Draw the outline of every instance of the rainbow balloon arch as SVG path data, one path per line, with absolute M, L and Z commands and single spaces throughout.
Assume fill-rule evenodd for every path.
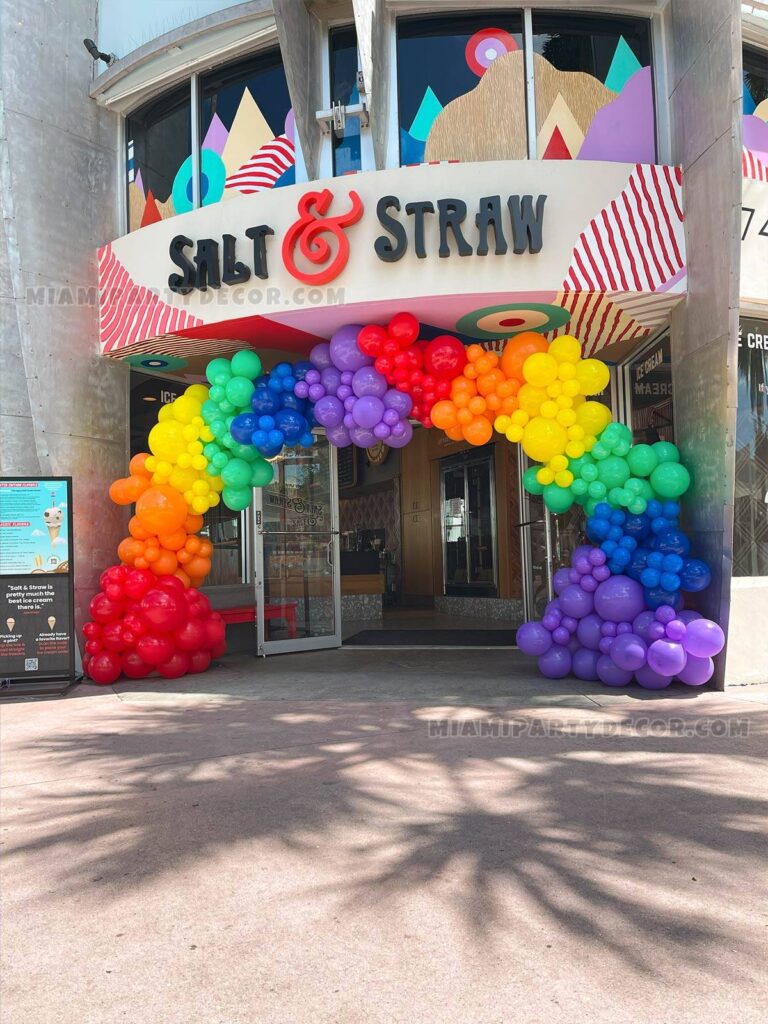
M 332 446 L 406 446 L 413 436 L 412 420 L 475 446 L 488 444 L 495 430 L 534 461 L 523 476 L 524 487 L 558 515 L 579 504 L 585 510 L 585 543 L 573 553 L 570 568 L 558 568 L 553 580 L 555 593 L 540 621 L 525 622 L 516 633 L 519 650 L 538 659 L 538 670 L 548 678 L 576 677 L 609 685 L 663 689 L 675 679 L 692 687 L 706 683 L 715 671 L 712 658 L 722 650 L 726 638 L 718 624 L 684 608 L 684 594 L 702 591 L 712 582 L 708 565 L 691 556 L 691 543 L 680 524 L 680 501 L 692 482 L 674 443 L 634 444 L 629 428 L 613 421 L 609 408 L 594 399 L 609 383 L 609 368 L 600 360 L 583 357 L 578 339 L 565 335 L 550 342 L 528 331 L 508 340 L 500 356 L 447 335 L 420 341 L 418 320 L 400 312 L 386 326 L 349 324 L 313 348 L 307 361 L 280 363 L 264 374 L 259 356 L 249 349 L 209 362 L 205 373 L 210 386 L 194 384 L 161 411 L 148 439 L 150 451 L 132 458 L 128 476 L 113 483 L 109 496 L 120 505 L 135 505 L 127 536 L 118 547 L 119 564 L 105 570 L 85 628 L 85 672 L 95 683 L 113 683 L 121 674 L 137 679 L 156 672 L 168 679 L 203 670 L 226 649 L 224 624 L 198 589 L 211 569 L 212 545 L 200 535 L 204 513 L 220 503 L 237 512 L 250 505 L 254 489 L 272 482 L 272 460 L 284 449 L 313 445 L 313 427 L 323 427 Z

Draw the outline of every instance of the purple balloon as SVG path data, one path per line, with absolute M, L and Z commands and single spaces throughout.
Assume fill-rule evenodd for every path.
M 348 447 L 351 443 L 351 438 L 348 430 L 341 424 L 334 427 L 330 427 L 326 429 L 326 434 L 328 441 L 336 447 Z
M 698 657 L 692 654 L 688 654 L 685 667 L 677 675 L 679 680 L 689 686 L 700 686 L 707 682 L 712 676 L 714 672 L 714 664 L 711 657 Z
M 340 401 L 344 402 L 347 398 L 354 397 L 354 395 L 351 386 L 342 384 L 336 389 L 336 396 Z
M 694 610 L 684 610 L 677 613 L 677 618 L 683 622 L 687 626 L 690 622 L 703 617 L 700 613 Z
M 686 633 L 686 624 L 680 620 L 676 618 L 671 620 L 666 624 L 665 631 L 668 639 L 679 642 L 683 639 Z
M 655 615 L 656 619 L 665 625 L 676 617 L 675 609 L 672 606 L 664 604 L 656 608 Z
M 351 413 L 354 407 L 357 400 L 353 394 L 344 399 L 343 403 L 345 411 Z
M 580 557 L 588 557 L 591 551 L 596 550 L 590 545 L 584 544 L 579 546 L 571 553 L 571 564 L 573 565 L 576 559 Z
M 552 631 L 558 627 L 561 619 L 552 613 L 545 613 L 541 621 L 545 629 Z
M 712 657 L 720 652 L 725 644 L 725 637 L 723 631 L 719 625 L 713 621 L 705 618 L 700 618 L 689 623 L 686 628 L 686 634 L 682 644 L 688 653 L 700 658 Z
M 632 626 L 630 622 L 626 621 L 617 624 L 617 635 L 619 635 L 632 632 Z
M 309 386 L 304 379 L 296 382 L 294 389 L 295 396 L 302 399 L 306 399 L 309 394 Z
M 654 621 L 648 625 L 645 636 L 645 639 L 650 643 L 665 637 L 666 633 L 664 625 L 658 621 Z
M 390 447 L 399 449 L 406 446 L 411 440 L 413 436 L 413 426 L 406 420 L 400 422 L 392 428 L 392 433 L 385 443 Z M 402 432 L 398 432 L 399 427 L 403 427 Z
M 599 679 L 606 685 L 616 687 L 622 687 L 628 685 L 632 680 L 632 673 L 619 667 L 608 655 L 603 655 L 597 660 L 596 669 Z
M 661 675 L 652 668 L 647 664 L 636 670 L 635 677 L 640 686 L 646 689 L 656 690 L 668 687 L 672 681 L 672 677 Z
M 552 637 L 549 631 L 539 622 L 525 622 L 517 631 L 516 642 L 519 649 L 525 654 L 531 656 L 539 656 L 547 652 L 552 645 Z
M 594 603 L 593 596 L 584 590 L 577 584 L 570 583 L 559 595 L 562 609 L 566 615 L 575 619 L 580 619 L 594 611 Z
M 356 426 L 350 429 L 350 436 L 352 441 L 356 446 L 364 448 L 371 447 L 376 444 L 378 440 L 372 430 L 360 426 Z
M 592 566 L 589 560 L 586 556 L 580 556 L 577 558 L 573 558 L 572 562 L 573 564 L 573 568 L 577 571 L 580 576 L 591 572 Z
M 595 611 L 605 619 L 615 622 L 626 621 L 631 621 L 645 608 L 642 584 L 624 575 L 615 575 L 601 583 L 594 596 Z M 606 566 L 596 567 L 594 573 L 596 577 L 599 570 Z
M 350 411 L 344 415 L 343 424 L 346 429 L 351 430 L 356 427 L 356 422 Z
M 407 417 L 410 413 L 413 406 L 413 402 L 411 396 L 394 388 L 389 388 L 386 392 L 383 399 L 385 407 L 395 410 L 401 418 Z
M 578 678 L 583 680 L 594 681 L 599 678 L 597 671 L 597 662 L 600 656 L 598 652 L 585 647 L 581 647 L 572 653 L 572 670 L 574 675 Z
M 614 637 L 617 635 L 617 626 L 616 622 L 604 621 L 601 627 L 601 636 Z
M 387 382 L 383 375 L 376 370 L 373 366 L 366 366 L 361 368 L 354 373 L 351 386 L 355 395 L 359 397 L 363 397 L 367 395 L 372 395 L 380 398 L 384 396 L 388 388 Z
M 336 398 L 330 395 L 326 395 L 317 402 L 314 406 L 314 414 L 315 418 L 320 425 L 327 428 L 337 426 L 342 423 L 344 416 L 344 409 L 341 402 Z
M 349 387 L 351 386 L 354 375 L 352 371 L 346 370 L 341 373 L 340 377 L 342 385 Z
M 383 422 L 380 422 L 373 427 L 373 432 L 379 440 L 385 440 L 391 436 L 391 428 Z
M 614 641 L 613 637 L 606 636 L 600 638 L 598 649 L 602 654 L 606 655 L 610 654 Z
M 321 382 L 321 372 L 316 369 L 311 369 L 306 372 L 304 379 L 308 385 L 316 384 Z
M 330 341 L 329 349 L 332 362 L 340 370 L 353 372 L 364 366 L 373 364 L 373 359 L 361 352 L 357 344 L 357 338 L 362 326 L 357 324 L 346 325 L 335 332 Z
M 596 651 L 598 650 L 601 637 L 601 633 L 602 619 L 597 615 L 593 613 L 587 615 L 579 621 L 577 628 L 577 636 L 583 647 Z
M 611 648 L 611 658 L 620 668 L 630 671 L 634 671 L 645 664 L 647 648 L 642 638 L 633 633 L 624 633 L 616 637 Z
M 320 377 L 320 382 L 323 386 L 328 394 L 337 395 L 337 391 L 341 384 L 341 373 L 334 367 L 329 367 L 322 370 Z
M 324 342 L 316 345 L 310 350 L 309 358 L 314 367 L 319 370 L 332 366 L 330 351 L 330 347 L 328 343 Z
M 559 596 L 567 587 L 571 585 L 570 578 L 570 570 L 567 568 L 559 568 L 554 573 L 552 581 L 554 592 Z
M 655 615 L 654 611 L 646 609 L 638 614 L 632 622 L 632 631 L 643 639 L 647 639 L 647 630 L 651 623 L 655 622 Z
M 581 577 L 581 573 L 574 568 L 568 569 L 569 577 L 569 582 L 575 584 L 579 582 Z
M 588 559 L 591 565 L 596 567 L 597 566 L 604 565 L 608 558 L 603 550 L 599 548 L 593 548 L 589 550 Z
M 317 402 L 326 395 L 326 391 L 322 384 L 318 383 L 310 384 L 308 395 L 310 401 Z
M 571 616 L 567 615 L 563 615 L 561 621 L 561 625 L 569 631 L 569 633 L 574 633 L 576 629 L 578 624 L 577 619 Z
M 659 639 L 650 644 L 647 655 L 647 663 L 658 675 L 671 677 L 678 674 L 686 665 L 686 653 L 682 644 L 666 639 Z
M 598 586 L 598 581 L 591 575 L 585 575 L 580 578 L 579 584 L 584 591 L 590 594 L 594 594 Z
M 609 567 L 605 563 L 594 567 L 592 575 L 599 582 L 607 581 L 612 576 Z
M 564 677 L 568 675 L 571 669 L 572 659 L 570 651 L 565 647 L 560 645 L 554 644 L 549 650 L 539 657 L 538 662 L 538 667 L 541 674 L 548 678 L 555 679 Z
M 391 427 L 395 425 L 400 421 L 400 417 L 396 410 L 390 408 L 386 408 L 382 418 L 383 423 L 384 423 Z

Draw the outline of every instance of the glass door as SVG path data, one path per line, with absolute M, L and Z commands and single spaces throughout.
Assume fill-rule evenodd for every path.
M 341 646 L 339 551 L 336 451 L 321 434 L 316 434 L 313 447 L 285 451 L 273 462 L 275 477 L 268 486 L 256 491 L 255 507 L 257 636 L 258 653 L 263 655 Z
M 441 468 L 442 484 L 442 511 L 444 579 L 444 591 L 446 595 L 497 596 L 496 558 L 495 488 L 493 466 L 493 449 L 479 456 L 463 455 L 444 460 Z

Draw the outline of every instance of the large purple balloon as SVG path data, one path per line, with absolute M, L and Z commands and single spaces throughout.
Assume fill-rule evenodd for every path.
M 594 608 L 593 595 L 583 590 L 579 584 L 570 584 L 559 594 L 561 606 L 564 614 L 575 619 L 580 619 L 592 613 Z
M 647 646 L 641 637 L 633 633 L 623 633 L 616 637 L 611 646 L 610 654 L 611 658 L 620 668 L 630 671 L 634 671 L 646 663 Z
M 624 575 L 614 575 L 602 582 L 595 592 L 594 597 L 595 610 L 603 619 L 614 622 L 631 621 L 645 608 L 642 584 Z M 598 567 L 595 571 L 596 577 L 599 568 L 605 567 Z
M 309 357 L 310 361 L 316 369 L 321 370 L 331 366 L 332 364 L 330 353 L 330 347 L 328 343 L 323 342 L 314 346 L 310 352 Z
M 647 631 L 651 624 L 656 621 L 654 610 L 646 610 L 639 613 L 634 619 L 632 626 L 632 632 L 647 642 L 648 638 Z
M 528 656 L 539 656 L 547 652 L 552 645 L 552 634 L 539 622 L 525 622 L 517 631 L 516 642 L 519 649 Z
M 367 395 L 356 400 L 352 409 L 352 416 L 359 427 L 368 428 L 372 428 L 381 421 L 385 408 L 381 400 L 373 395 Z
M 321 370 L 320 378 L 320 382 L 323 386 L 328 394 L 332 395 L 336 395 L 338 389 L 341 384 L 341 375 L 339 370 L 332 366 L 330 366 Z
M 576 634 L 582 646 L 595 651 L 599 649 L 603 621 L 595 612 L 587 615 L 579 621 Z
M 694 620 L 702 618 L 702 616 L 698 611 L 687 609 L 679 612 L 677 616 L 681 621 L 687 625 Z
M 568 675 L 571 670 L 572 659 L 571 654 L 567 647 L 555 644 L 545 653 L 540 656 L 538 660 L 538 667 L 541 674 L 548 678 L 562 678 Z
M 571 585 L 570 576 L 570 569 L 563 567 L 558 569 L 557 569 L 553 576 L 552 582 L 554 591 L 559 596 L 565 588 Z
M 598 659 L 596 665 L 596 670 L 600 681 L 609 686 L 620 687 L 628 685 L 632 680 L 632 673 L 619 667 L 615 664 L 610 656 L 606 655 L 601 655 Z
M 329 442 L 336 447 L 348 447 L 352 442 L 350 433 L 343 424 L 326 428 L 326 435 Z
M 683 670 L 676 674 L 679 680 L 689 686 L 700 686 L 707 682 L 712 676 L 714 672 L 714 664 L 711 657 L 698 657 L 692 654 L 688 654 L 686 664 Z
M 373 366 L 363 366 L 354 373 L 351 386 L 355 395 L 361 397 L 368 395 L 372 395 L 379 398 L 383 397 L 388 389 L 387 382 L 383 375 L 376 370 Z
M 723 631 L 719 625 L 713 621 L 705 618 L 699 618 L 688 623 L 683 645 L 687 652 L 698 657 L 712 657 L 717 654 L 724 648 L 725 638 Z
M 391 388 L 386 391 L 383 400 L 386 407 L 397 412 L 400 418 L 406 418 L 410 413 L 413 406 L 413 402 L 410 395 L 395 388 Z
M 342 423 L 344 416 L 344 408 L 341 402 L 335 397 L 328 395 L 319 400 L 313 407 L 314 416 L 318 423 L 326 428 L 335 427 Z
M 668 687 L 672 681 L 672 677 L 661 675 L 647 664 L 636 670 L 635 675 L 636 680 L 643 688 L 653 690 L 662 689 Z
M 597 663 L 600 657 L 599 652 L 585 647 L 580 647 L 572 653 L 572 672 L 578 678 L 584 680 L 593 681 L 598 680 Z
M 359 447 L 366 448 L 371 447 L 378 443 L 378 439 L 371 429 L 358 426 L 350 429 L 349 436 L 354 444 Z
M 399 449 L 404 447 L 409 443 L 413 436 L 413 427 L 407 420 L 401 421 L 404 429 L 400 435 L 394 432 L 387 438 L 385 443 L 390 447 Z
M 650 644 L 647 655 L 648 666 L 659 675 L 672 677 L 684 669 L 686 662 L 686 653 L 681 643 L 665 639 L 659 639 Z
M 341 328 L 332 336 L 329 347 L 330 355 L 333 364 L 340 370 L 353 372 L 364 366 L 371 365 L 374 360 L 360 351 L 357 344 L 357 338 L 362 326 L 355 324 L 350 324 Z

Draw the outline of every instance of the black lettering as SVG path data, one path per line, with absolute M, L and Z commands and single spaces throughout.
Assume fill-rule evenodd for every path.
M 171 241 L 169 248 L 169 256 L 174 265 L 182 269 L 182 274 L 171 274 L 168 279 L 168 285 L 171 290 L 180 294 L 187 294 L 193 290 L 195 278 L 195 268 L 184 253 L 184 249 L 193 245 L 193 241 L 188 237 L 181 235 L 177 235 Z
M 439 218 L 440 244 L 438 252 L 439 257 L 444 258 L 450 256 L 450 248 L 448 242 L 448 230 L 450 229 L 453 233 L 459 255 L 464 256 L 472 255 L 472 248 L 463 236 L 460 225 L 465 219 L 467 210 L 466 205 L 463 201 L 454 199 L 439 199 L 437 202 Z
M 375 240 L 374 249 L 379 259 L 385 262 L 395 262 L 402 258 L 407 249 L 407 236 L 404 226 L 395 218 L 389 215 L 388 210 L 393 209 L 400 211 L 401 207 L 399 199 L 394 196 L 385 196 L 378 201 L 376 210 L 378 219 L 383 228 L 391 235 L 391 239 L 382 234 Z
M 513 253 L 518 254 L 523 254 L 527 248 L 532 255 L 541 251 L 544 207 L 547 196 L 542 194 L 537 197 L 535 215 L 533 208 L 533 197 L 529 195 L 511 195 L 508 200 L 508 207 L 511 215 L 513 238 Z
M 198 241 L 196 253 L 193 258 L 197 268 L 195 284 L 201 290 L 205 291 L 208 287 L 217 288 L 221 285 L 218 242 L 212 239 L 205 238 Z
M 223 264 L 222 281 L 226 284 L 231 285 L 244 283 L 250 279 L 251 272 L 248 266 L 242 262 L 236 260 L 236 236 L 228 234 L 223 234 Z
M 424 215 L 427 213 L 435 214 L 434 205 L 428 201 L 421 201 L 406 204 L 405 209 L 406 214 L 414 216 L 414 248 L 416 256 L 421 259 L 426 258 L 426 253 L 424 241 Z
M 274 230 L 266 225 L 259 225 L 259 226 L 247 228 L 245 232 L 245 236 L 253 240 L 253 262 L 255 275 L 261 279 L 268 279 L 268 274 L 266 248 L 266 237 L 274 234 Z
M 488 234 L 489 226 L 493 226 L 495 242 L 495 255 L 505 255 L 508 249 L 502 226 L 502 217 L 500 196 L 482 197 L 479 202 L 479 211 L 476 216 L 476 223 L 479 235 L 479 239 L 476 253 L 483 256 L 488 254 Z

